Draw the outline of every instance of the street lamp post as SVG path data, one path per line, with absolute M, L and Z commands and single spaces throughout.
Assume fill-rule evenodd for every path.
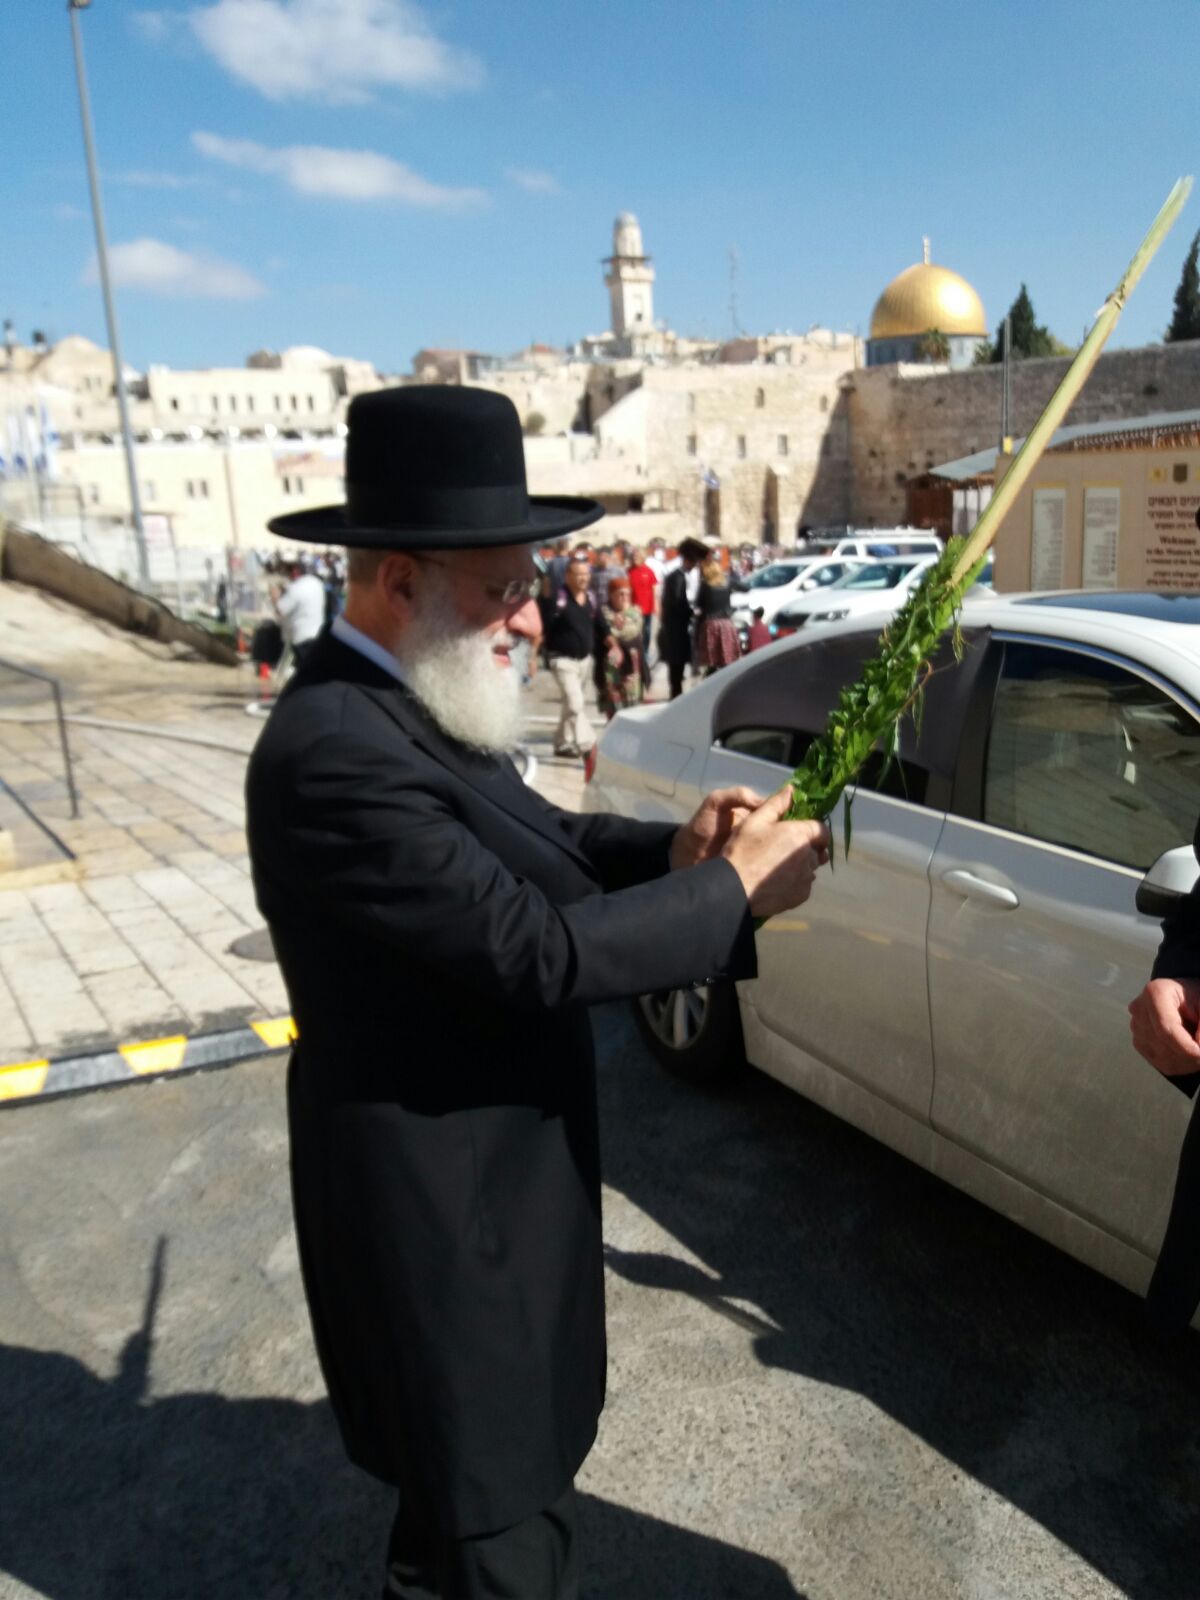
M 111 290 L 106 235 L 95 153 L 92 120 L 77 12 L 88 7 L 92 0 L 68 0 L 68 4 L 87 168 L 97 248 L 98 268 L 114 370 L 114 383 L 125 457 L 140 584 L 148 589 L 150 575 L 123 364 L 116 312 Z

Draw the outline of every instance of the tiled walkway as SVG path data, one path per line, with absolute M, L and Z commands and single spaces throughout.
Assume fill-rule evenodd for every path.
M 0 776 L 78 856 L 83 874 L 76 880 L 0 890 L 0 1064 L 171 1034 L 203 1032 L 287 1011 L 286 993 L 275 963 L 245 959 L 230 950 L 235 940 L 263 925 L 254 903 L 244 833 L 243 787 L 246 759 L 264 722 L 245 711 L 258 689 L 248 669 L 224 669 L 188 661 L 95 624 L 34 594 L 0 584 L 0 652 L 56 672 L 64 682 L 69 729 L 82 815 L 71 821 L 58 737 L 45 700 L 0 692 Z M 544 674 L 529 695 L 530 743 L 540 759 L 539 789 L 560 804 L 577 808 L 583 784 L 580 766 L 549 760 L 555 707 L 555 686 Z M 19 834 L 19 866 L 54 855 L 50 845 L 13 810 Z M 74 650 L 61 649 L 64 633 L 74 639 Z M 110 726 L 133 723 L 143 733 Z

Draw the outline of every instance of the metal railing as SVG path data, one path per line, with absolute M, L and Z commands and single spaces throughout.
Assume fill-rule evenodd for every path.
M 48 686 L 53 697 L 55 718 L 62 753 L 65 779 L 70 803 L 70 814 L 73 819 L 79 818 L 79 804 L 62 698 L 61 682 L 46 672 L 0 657 L 0 674 L 9 672 Z M 10 784 L 5 782 L 4 787 L 21 808 L 39 828 L 55 837 Z

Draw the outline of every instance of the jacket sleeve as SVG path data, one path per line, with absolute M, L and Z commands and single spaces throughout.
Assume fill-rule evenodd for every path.
M 1163 936 L 1153 967 L 1152 977 L 1200 978 L 1200 879 L 1190 893 L 1181 897 L 1162 922 Z M 1200 867 L 1200 822 L 1198 822 L 1193 844 L 1194 853 Z
M 554 904 L 537 886 L 513 874 L 456 816 L 419 773 L 386 750 L 336 734 L 306 748 L 302 763 L 279 775 L 281 835 L 275 842 L 279 876 L 300 877 L 333 923 L 369 933 L 454 976 L 481 995 L 529 1011 L 573 1003 L 591 1004 L 718 977 L 743 978 L 756 974 L 752 917 L 739 877 L 721 858 L 612 893 L 593 894 L 567 905 Z
M 1153 977 L 1200 978 L 1200 887 L 1183 896 L 1163 920 L 1163 937 L 1153 967 Z
M 1151 978 L 1200 979 L 1200 883 L 1189 894 L 1182 896 L 1163 921 L 1163 937 L 1152 970 Z M 1200 1086 L 1200 1073 L 1172 1077 L 1168 1080 L 1184 1094 L 1194 1098 Z M 1198 825 L 1194 847 L 1200 864 L 1200 825 Z
M 630 887 L 662 876 L 670 870 L 669 852 L 678 827 L 673 823 L 648 822 L 602 813 L 573 813 L 557 806 L 531 789 L 529 795 L 562 829 L 574 847 L 586 856 L 605 892 Z

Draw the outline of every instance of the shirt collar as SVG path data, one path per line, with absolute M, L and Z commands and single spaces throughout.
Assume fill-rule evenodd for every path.
M 338 615 L 331 625 L 331 633 L 347 646 L 356 651 L 386 672 L 402 684 L 406 682 L 402 669 L 394 656 L 376 641 L 346 621 L 344 615 Z

